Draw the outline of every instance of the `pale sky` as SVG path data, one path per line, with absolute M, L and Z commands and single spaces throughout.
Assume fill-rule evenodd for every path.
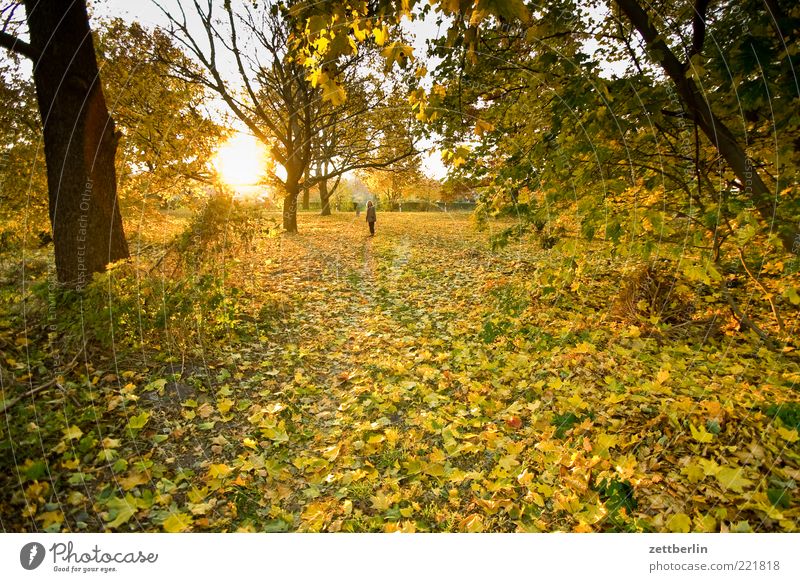
M 112 17 L 117 16 L 125 20 L 138 22 L 148 27 L 165 26 L 169 23 L 161 11 L 152 0 L 141 0 L 134 2 L 127 0 L 94 0 L 90 3 L 94 14 L 101 17 Z M 426 40 L 435 37 L 438 33 L 433 12 L 424 20 L 420 22 L 415 22 L 410 26 L 406 22 L 402 28 L 410 35 L 415 56 L 418 60 L 425 60 L 428 69 L 432 70 L 434 64 L 426 60 Z M 433 148 L 432 142 L 422 142 L 420 147 L 427 151 L 423 155 L 421 161 L 422 169 L 428 176 L 439 179 L 444 178 L 447 172 L 441 160 L 440 152 Z M 162 4 L 167 8 L 174 5 L 179 0 L 163 0 Z M 186 8 L 187 18 L 191 16 L 193 9 L 190 5 Z M 243 126 L 238 131 L 246 132 Z M 235 65 L 231 62 L 231 68 Z

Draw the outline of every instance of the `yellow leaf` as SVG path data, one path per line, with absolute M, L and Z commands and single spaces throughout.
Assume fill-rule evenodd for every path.
M 419 473 L 423 471 L 423 464 L 419 460 L 413 459 L 402 464 L 405 470 L 407 475 L 414 475 Z
M 120 439 L 114 439 L 109 437 L 105 437 L 102 442 L 103 448 L 108 449 L 114 449 L 120 446 Z
M 744 488 L 752 485 L 752 481 L 746 478 L 742 475 L 743 469 L 740 467 L 721 467 L 717 472 L 716 477 L 722 487 L 726 490 L 731 490 L 738 493 L 742 493 Z
M 383 46 L 388 38 L 388 31 L 387 26 L 383 25 L 379 28 L 373 28 L 373 35 L 378 46 Z
M 687 533 L 690 531 L 691 523 L 689 516 L 683 513 L 679 513 L 670 517 L 667 523 L 667 528 L 670 532 L 677 533 Z
M 62 462 L 62 466 L 67 469 L 72 470 L 76 469 L 80 464 L 80 460 L 78 459 L 73 459 L 65 461 Z
M 232 468 L 223 463 L 224 464 L 211 464 L 209 467 L 208 474 L 210 478 L 214 479 L 227 477 L 232 472 Z
M 355 20 L 352 25 L 353 34 L 359 42 L 363 42 L 366 38 L 368 31 L 366 28 L 360 28 L 361 20 Z
M 433 462 L 439 463 L 443 463 L 447 458 L 443 450 L 437 448 L 429 454 L 429 459 Z
M 275 402 L 268 405 L 263 410 L 269 414 L 276 414 L 284 409 L 286 407 L 280 402 Z
M 225 398 L 217 402 L 217 408 L 221 415 L 227 414 L 235 403 L 235 400 Z
M 59 525 L 63 523 L 64 519 L 63 513 L 58 510 L 41 513 L 36 519 L 43 522 L 42 527 L 46 529 L 55 524 Z
M 330 45 L 330 40 L 323 36 L 318 37 L 313 43 L 314 48 L 317 53 L 323 54 L 327 53 L 328 46 Z
M 717 531 L 717 520 L 711 515 L 707 515 L 696 521 L 696 525 L 697 523 L 696 531 L 707 533 L 713 533 Z
M 305 529 L 312 531 L 319 531 L 323 526 L 328 515 L 327 504 L 324 502 L 315 502 L 309 504 L 304 510 L 301 515 L 301 519 L 305 522 Z
M 140 429 L 144 427 L 147 423 L 149 419 L 150 415 L 145 411 L 140 414 L 135 416 L 130 417 L 128 424 L 128 429 Z
M 277 427 L 270 427 L 262 429 L 262 434 L 268 438 L 276 442 L 289 442 L 289 437 L 283 427 L 282 423 Z
M 516 466 L 520 464 L 516 459 L 516 457 L 512 455 L 508 455 L 501 457 L 498 463 L 499 466 L 509 472 Z
M 201 515 L 205 515 L 209 511 L 216 505 L 216 501 L 212 499 L 212 501 L 200 503 L 192 504 L 190 503 L 188 506 L 192 515 L 198 516 Z
M 444 476 L 445 472 L 445 468 L 443 464 L 439 463 L 427 463 L 424 470 L 425 473 L 431 476 L 438 477 Z
M 712 476 L 716 475 L 719 470 L 719 466 L 715 460 L 711 459 L 706 459 L 700 458 L 697 463 L 702 466 L 703 470 L 705 476 Z
M 341 444 L 336 444 L 338 445 L 333 445 L 327 448 L 323 452 L 323 458 L 329 461 L 333 461 L 337 458 L 340 453 L 341 449 Z
M 777 428 L 778 435 L 788 442 L 793 443 L 798 441 L 798 433 L 797 429 L 791 429 L 791 430 L 781 427 Z
M 247 437 L 243 439 L 243 445 L 254 450 L 258 447 L 256 441 L 248 437 Z
M 690 428 L 692 436 L 695 440 L 701 443 L 710 443 L 713 439 L 713 435 L 706 430 L 704 426 L 702 426 L 698 429 L 692 424 L 690 424 Z
M 697 464 L 691 464 L 684 467 L 681 471 L 681 473 L 687 476 L 688 481 L 691 483 L 696 483 L 702 481 L 706 476 L 704 471 L 702 467 Z
M 164 521 L 162 525 L 165 531 L 169 533 L 178 533 L 186 530 L 191 526 L 193 519 L 191 516 L 183 513 L 173 513 Z
M 474 133 L 479 136 L 482 136 L 484 133 L 494 131 L 494 125 L 487 121 L 478 119 L 475 124 Z
M 79 439 L 83 434 L 82 430 L 78 427 L 74 425 L 64 430 L 63 431 L 65 439 L 72 440 Z
M 372 503 L 372 507 L 379 511 L 383 511 L 388 510 L 391 506 L 391 499 L 384 494 L 384 493 L 379 491 L 375 496 L 371 496 L 370 499 Z
M 483 523 L 482 518 L 479 514 L 472 514 L 463 519 L 459 524 L 460 529 L 470 533 L 479 533 L 483 531 L 484 527 Z
M 206 487 L 200 489 L 193 487 L 187 495 L 187 499 L 192 503 L 198 503 L 202 502 L 205 498 L 208 492 L 208 488 Z
M 382 56 L 386 61 L 386 68 L 389 69 L 396 63 L 400 64 L 403 67 L 408 60 L 414 60 L 413 49 L 410 45 L 405 45 L 399 42 L 395 42 L 380 51 Z
M 133 472 L 126 477 L 119 478 L 118 481 L 123 490 L 128 491 L 139 485 L 147 484 L 150 479 L 149 473 Z
M 346 93 L 343 87 L 337 83 L 332 78 L 322 84 L 323 100 L 328 101 L 334 106 L 340 106 L 346 99 Z
M 328 20 L 324 16 L 320 15 L 314 15 L 309 17 L 306 23 L 306 30 L 309 35 L 313 36 L 318 34 L 327 28 L 328 24 Z

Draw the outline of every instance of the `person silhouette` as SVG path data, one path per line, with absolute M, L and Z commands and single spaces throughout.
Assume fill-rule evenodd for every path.
M 370 236 L 374 236 L 375 233 L 376 209 L 371 199 L 367 204 L 366 216 L 366 220 L 369 226 L 370 232 Z

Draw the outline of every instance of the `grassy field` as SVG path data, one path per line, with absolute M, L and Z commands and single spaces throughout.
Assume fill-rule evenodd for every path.
M 491 250 L 489 235 L 507 225 L 490 222 L 488 232 L 476 231 L 468 214 L 380 213 L 376 237 L 369 238 L 364 216 L 300 214 L 300 235 L 278 234 L 269 215 L 229 223 L 214 238 L 195 228 L 173 252 L 163 254 L 168 237 L 133 238 L 144 254 L 136 264 L 116 267 L 82 296 L 57 300 L 73 319 L 54 333 L 47 325 L 46 268 L 34 269 L 30 295 L 6 295 L 10 318 L 2 334 L 6 365 L 17 382 L 47 381 L 47 369 L 64 370 L 51 386 L 18 402 L 3 415 L 0 514 L 4 531 L 633 531 L 796 531 L 800 520 L 797 360 L 789 353 L 770 352 L 733 332 L 722 305 L 680 303 L 689 290 L 674 290 L 673 320 L 638 319 L 625 309 L 625 288 L 638 265 L 596 247 L 561 245 L 546 250 L 534 240 L 517 241 L 498 251 Z M 22 332 L 13 307 L 24 298 L 29 322 Z M 5 385 L 5 401 L 22 392 Z

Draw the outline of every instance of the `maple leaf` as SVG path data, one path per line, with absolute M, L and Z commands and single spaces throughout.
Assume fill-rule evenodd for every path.
M 134 430 L 143 428 L 148 422 L 150 418 L 150 413 L 144 411 L 138 415 L 130 417 L 128 423 L 127 427 Z
M 209 466 L 208 473 L 209 477 L 213 479 L 221 479 L 226 477 L 230 475 L 233 469 L 227 465 L 223 463 L 219 464 L 212 464 Z
M 162 524 L 164 531 L 171 533 L 177 533 L 187 531 L 191 526 L 193 522 L 192 516 L 184 513 L 171 513 L 164 521 Z
M 691 520 L 688 515 L 681 513 L 670 516 L 667 522 L 667 528 L 670 532 L 677 533 L 688 533 L 691 528 Z
M 703 425 L 698 429 L 692 424 L 690 424 L 690 428 L 692 436 L 697 442 L 704 443 L 711 443 L 713 440 L 713 434 L 709 433 Z
M 483 519 L 480 515 L 476 514 L 472 514 L 464 518 L 459 524 L 459 529 L 460 529 L 469 533 L 478 533 L 484 531 L 484 526 Z
M 743 493 L 744 488 L 750 487 L 752 485 L 752 481 L 744 477 L 742 468 L 738 467 L 734 467 L 724 466 L 719 469 L 716 474 L 716 478 L 724 490 L 730 490 L 739 493 Z

